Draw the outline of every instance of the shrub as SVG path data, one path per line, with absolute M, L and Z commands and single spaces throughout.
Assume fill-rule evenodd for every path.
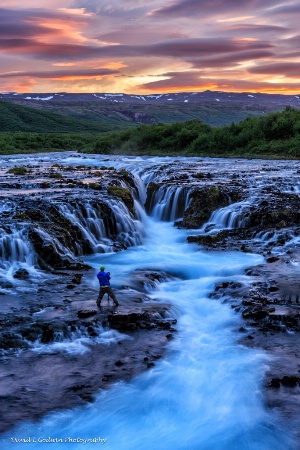
M 16 175 L 24 175 L 28 173 L 28 169 L 24 166 L 20 166 L 18 167 L 16 166 L 12 168 L 7 171 L 7 173 L 12 173 Z

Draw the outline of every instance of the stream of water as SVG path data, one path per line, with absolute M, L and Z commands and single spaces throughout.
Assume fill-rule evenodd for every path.
M 5 450 L 13 448 L 12 439 L 30 439 L 30 443 L 21 445 L 31 450 L 60 449 L 94 449 L 103 444 L 106 449 L 114 450 L 296 450 L 295 442 L 285 428 L 281 418 L 273 411 L 267 410 L 263 401 L 263 379 L 268 361 L 267 355 L 261 351 L 239 345 L 237 331 L 241 325 L 239 316 L 227 305 L 208 297 L 216 282 L 226 280 L 247 282 L 247 278 L 242 273 L 245 268 L 262 262 L 262 256 L 235 252 L 205 252 L 186 242 L 187 231 L 176 229 L 171 222 L 163 222 L 140 212 L 145 234 L 142 244 L 118 253 L 98 254 L 84 258 L 86 262 L 96 268 L 102 263 L 111 271 L 113 287 L 126 285 L 131 273 L 137 269 L 165 270 L 175 276 L 174 280 L 159 284 L 158 289 L 149 292 L 150 298 L 173 304 L 178 316 L 177 332 L 170 344 L 167 358 L 156 363 L 155 366 L 129 383 L 120 382 L 108 391 L 101 392 L 93 404 L 70 411 L 51 414 L 38 423 L 24 424 L 3 436 L 1 448 Z

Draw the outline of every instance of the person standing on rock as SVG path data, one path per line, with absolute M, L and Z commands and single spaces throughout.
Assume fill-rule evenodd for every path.
M 115 306 L 118 306 L 119 304 L 113 291 L 110 285 L 110 272 L 105 272 L 105 267 L 101 266 L 99 271 L 97 275 L 98 281 L 99 279 L 100 288 L 98 296 L 96 303 L 97 303 L 97 306 L 100 306 L 103 296 L 107 293 L 113 300 Z

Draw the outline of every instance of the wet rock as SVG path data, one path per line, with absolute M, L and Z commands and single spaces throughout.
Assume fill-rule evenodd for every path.
M 78 310 L 77 316 L 80 318 L 86 318 L 96 315 L 98 312 L 95 310 L 80 310 L 79 312 Z
M 261 320 L 265 318 L 268 314 L 268 312 L 264 310 L 245 310 L 242 314 L 243 318 L 248 319 Z
M 146 201 L 145 206 L 147 212 L 150 212 L 153 206 L 154 198 L 155 193 L 158 191 L 161 185 L 153 182 L 150 182 L 147 187 L 147 197 Z
M 230 231 L 224 230 L 214 235 L 206 235 L 192 236 L 188 236 L 187 239 L 189 243 L 197 243 L 204 246 L 209 247 L 214 247 L 216 246 L 225 240 L 230 235 Z
M 26 269 L 22 268 L 23 269 L 18 269 L 13 275 L 14 278 L 19 279 L 23 279 L 25 280 L 29 278 L 30 276 L 29 272 Z
M 54 339 L 54 332 L 53 330 L 49 324 L 44 324 L 42 328 L 42 332 L 41 341 L 42 343 L 46 344 L 53 341 Z
M 123 366 L 125 363 L 123 361 L 119 360 L 115 362 L 115 365 L 118 367 Z
M 23 348 L 28 348 L 28 344 L 23 340 L 21 336 L 17 336 L 16 334 L 8 332 L 4 332 L 0 334 L 0 348 L 4 350 L 18 349 Z
M 285 376 L 281 378 L 273 378 L 270 383 L 269 386 L 269 387 L 273 387 L 278 388 L 282 385 L 288 387 L 292 387 L 299 386 L 300 382 L 300 377 L 296 375 L 291 375 L 293 376 Z
M 266 259 L 267 264 L 268 263 L 273 263 L 280 260 L 280 258 L 275 256 L 273 256 Z
M 240 192 L 231 188 L 230 190 L 224 186 L 220 185 L 214 185 L 209 187 L 198 187 L 192 194 L 192 200 L 189 206 L 184 213 L 183 219 L 181 223 L 181 227 L 188 228 L 200 228 L 210 217 L 212 212 L 220 208 L 228 205 L 232 202 L 237 201 L 240 197 Z
M 134 201 L 131 193 L 129 189 L 113 185 L 112 185 L 108 187 L 108 193 L 121 199 L 127 207 L 129 211 L 133 214 L 134 212 Z
M 82 274 L 78 273 L 80 274 L 75 274 L 71 281 L 73 282 L 71 283 L 80 284 L 83 276 L 83 274 Z
M 4 289 L 9 289 L 13 288 L 13 284 L 10 282 L 6 280 L 0 280 L 0 287 Z
M 23 338 L 29 341 L 33 342 L 37 340 L 41 334 L 42 333 L 42 329 L 41 325 L 35 324 L 30 324 L 30 327 L 22 327 L 21 331 Z
M 293 387 L 299 385 L 300 379 L 300 377 L 295 375 L 293 376 L 285 376 L 281 379 L 281 383 L 286 386 Z
M 281 382 L 280 384 L 280 379 L 276 378 L 273 378 L 269 384 L 269 387 L 278 388 L 280 388 Z

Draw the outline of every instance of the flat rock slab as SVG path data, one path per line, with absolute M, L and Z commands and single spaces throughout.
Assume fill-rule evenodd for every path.
M 41 291 L 23 296 L 21 302 L 17 295 L 6 295 L 0 296 L 4 306 L 1 321 L 0 345 L 2 345 L 0 388 L 0 433 L 15 427 L 21 421 L 36 421 L 50 411 L 72 408 L 93 401 L 98 392 L 121 380 L 129 380 L 134 376 L 153 367 L 158 359 L 165 355 L 169 341 L 169 334 L 175 332 L 176 313 L 169 304 L 150 300 L 144 292 L 127 289 L 116 291 L 120 304 L 117 308 L 105 300 L 100 308 L 96 307 L 97 290 L 90 287 L 94 273 L 84 271 L 81 284 L 76 290 L 68 291 L 67 286 L 74 274 L 66 271 L 55 283 L 46 280 Z M 83 352 L 71 352 L 75 337 L 84 337 Z M 113 337 L 105 342 L 101 341 L 101 333 L 106 331 L 113 333 Z M 64 348 L 60 350 L 58 344 L 64 342 Z

